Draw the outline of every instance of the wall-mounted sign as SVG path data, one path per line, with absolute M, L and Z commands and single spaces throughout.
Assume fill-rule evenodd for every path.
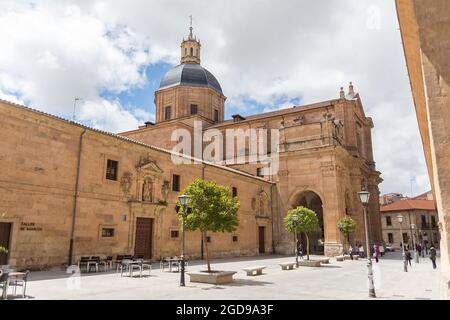
M 20 230 L 23 231 L 42 231 L 42 228 L 35 225 L 35 223 L 29 222 L 22 222 L 21 225 Z

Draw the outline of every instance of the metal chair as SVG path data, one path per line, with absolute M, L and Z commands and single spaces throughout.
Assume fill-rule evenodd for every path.
M 26 292 L 27 279 L 30 272 L 31 271 L 27 270 L 24 276 L 19 278 L 15 276 L 13 280 L 9 282 L 9 286 L 14 286 L 14 295 L 18 294 L 17 293 L 17 287 L 22 287 L 22 297 L 25 298 Z
M 170 257 L 161 257 L 160 263 L 160 267 L 161 271 L 164 271 L 165 266 L 166 267 L 170 267 L 170 260 L 169 262 Z

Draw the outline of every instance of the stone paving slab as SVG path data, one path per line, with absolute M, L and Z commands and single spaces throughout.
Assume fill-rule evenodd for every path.
M 165 300 L 178 299 L 204 300 L 217 299 L 227 299 L 231 300 L 242 299 L 254 300 L 261 299 L 340 299 L 353 300 L 368 299 L 366 259 L 356 261 L 346 260 L 338 263 L 333 257 L 328 264 L 319 268 L 307 267 L 291 270 L 281 270 L 279 263 L 295 261 L 295 257 L 277 256 L 265 256 L 212 260 L 212 268 L 218 270 L 237 271 L 234 282 L 226 285 L 215 285 L 196 283 L 190 283 L 186 274 L 186 288 L 179 287 L 180 274 L 159 271 L 159 263 L 154 263 L 151 275 L 140 278 L 121 277 L 116 271 L 84 274 L 80 277 L 70 276 L 63 271 L 31 272 L 27 290 L 28 299 L 161 299 Z M 373 262 L 377 297 L 381 299 L 439 299 L 438 269 L 433 270 L 429 258 L 422 258 L 419 264 L 414 263 L 407 274 L 403 270 L 403 265 L 399 253 L 389 253 L 378 263 Z M 267 266 L 262 275 L 250 277 L 241 269 L 260 265 Z M 204 261 L 191 261 L 187 271 L 198 271 L 207 269 Z

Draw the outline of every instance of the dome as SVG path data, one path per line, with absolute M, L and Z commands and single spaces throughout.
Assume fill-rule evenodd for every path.
M 182 85 L 204 87 L 208 87 L 213 89 L 222 94 L 222 90 L 220 85 L 216 78 L 207 70 L 198 64 L 180 64 L 167 72 L 161 81 L 159 89 L 163 89 L 171 87 L 178 85 Z

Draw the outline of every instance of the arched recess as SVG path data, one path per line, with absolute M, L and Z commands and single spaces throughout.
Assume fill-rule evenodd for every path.
M 300 206 L 302 206 L 312 210 L 317 214 L 319 221 L 320 231 L 308 234 L 309 238 L 310 246 L 310 253 L 323 255 L 324 253 L 325 232 L 324 227 L 323 206 L 323 202 L 321 198 L 317 193 L 313 191 L 308 190 L 300 193 L 293 199 L 292 206 L 294 208 Z M 306 251 L 306 239 L 304 233 L 298 235 L 302 242 Z

